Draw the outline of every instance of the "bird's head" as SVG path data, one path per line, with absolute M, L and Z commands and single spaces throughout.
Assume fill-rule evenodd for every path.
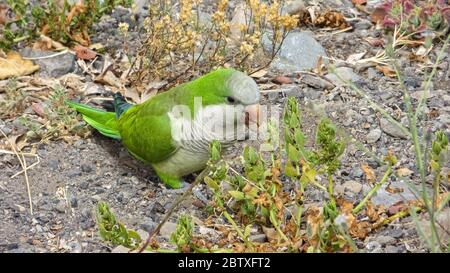
M 260 94 L 258 86 L 254 80 L 244 73 L 233 69 L 218 69 L 203 76 L 189 83 L 187 87 L 192 90 L 190 103 L 192 104 L 195 115 L 200 116 L 194 120 L 200 120 L 206 131 L 211 133 L 211 138 L 217 137 L 219 140 L 221 133 L 224 140 L 242 140 L 248 138 L 248 128 L 259 124 L 260 114 L 259 99 L 260 101 Z

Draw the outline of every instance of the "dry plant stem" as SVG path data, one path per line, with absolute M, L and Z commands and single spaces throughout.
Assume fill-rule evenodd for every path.
M 180 203 L 188 197 L 192 193 L 192 189 L 199 184 L 210 170 L 210 167 L 206 167 L 196 178 L 195 180 L 190 186 L 172 205 L 163 219 L 153 231 L 149 232 L 149 236 L 145 242 L 141 247 L 138 252 L 139 253 L 140 253 L 145 250 L 147 246 L 148 246 L 152 239 L 160 230 L 163 224 L 168 220 Z
M 19 154 L 16 149 L 14 144 L 10 142 L 7 136 L 4 132 L 4 131 L 0 129 L 1 134 L 2 134 L 10 145 L 15 154 L 19 161 L 23 170 L 24 175 L 26 184 L 29 202 L 30 212 L 31 215 L 33 215 L 33 208 L 31 196 L 31 192 L 29 182 L 27 171 L 26 161 L 24 155 L 19 156 Z
M 404 210 L 406 211 L 401 211 L 389 217 L 380 223 L 377 224 L 372 227 L 375 229 L 384 226 L 390 223 L 396 219 L 406 217 L 411 214 L 409 210 Z M 417 212 L 419 212 L 423 209 L 421 208 L 417 208 Z
M 450 38 L 450 34 L 449 34 L 446 39 L 440 51 L 437 56 L 436 60 L 434 64 L 431 72 L 424 86 L 424 93 L 420 99 L 415 112 L 415 118 L 417 119 L 418 115 L 422 112 L 422 107 L 426 100 L 430 91 L 430 84 L 436 73 L 437 69 L 438 66 L 445 55 L 446 50 L 449 44 Z
M 423 202 L 426 209 L 430 216 L 430 223 L 432 232 L 431 239 L 431 244 L 434 245 L 436 240 L 441 246 L 439 237 L 437 231 L 435 223 L 434 207 L 430 206 L 429 198 L 426 189 L 426 180 L 425 165 L 424 158 L 422 152 L 422 147 L 419 141 L 418 131 L 417 124 L 417 119 L 412 107 L 411 99 L 402 78 L 398 64 L 395 62 L 393 63 L 397 77 L 400 83 L 403 90 L 403 99 L 406 107 L 408 120 L 410 125 L 411 134 L 414 146 L 416 161 L 419 171 L 421 177 L 422 195 Z
M 247 241 L 244 235 L 237 225 L 236 223 L 226 210 L 225 211 L 224 209 L 223 214 L 225 217 L 231 224 L 235 230 L 244 242 L 248 242 Z
M 389 163 L 388 168 L 382 178 L 369 192 L 359 204 L 354 208 L 352 212 L 355 214 L 357 214 L 365 205 L 368 201 L 379 189 L 387 180 L 390 175 L 392 171 L 392 167 Z

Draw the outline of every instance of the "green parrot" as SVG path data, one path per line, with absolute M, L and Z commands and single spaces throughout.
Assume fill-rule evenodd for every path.
M 158 94 L 144 102 L 136 105 L 128 104 L 120 94 L 116 93 L 114 97 L 114 104 L 115 112 L 109 112 L 67 100 L 68 105 L 81 113 L 85 121 L 105 136 L 120 140 L 130 153 L 138 159 L 151 165 L 157 174 L 164 183 L 173 188 L 179 188 L 183 186 L 182 177 L 205 168 L 210 156 L 209 149 L 210 143 L 215 140 L 219 140 L 225 146 L 248 137 L 249 124 L 258 123 L 260 94 L 257 84 L 252 78 L 241 72 L 233 69 L 218 69 L 190 82 L 179 85 L 165 92 Z

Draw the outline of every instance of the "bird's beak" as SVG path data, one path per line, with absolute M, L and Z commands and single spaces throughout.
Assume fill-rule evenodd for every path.
M 250 105 L 245 107 L 245 123 L 248 127 L 250 124 L 254 124 L 256 123 L 258 127 L 261 123 L 261 119 L 260 106 L 259 104 L 253 104 L 255 105 Z

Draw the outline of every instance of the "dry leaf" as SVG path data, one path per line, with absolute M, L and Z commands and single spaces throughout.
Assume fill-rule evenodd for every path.
M 99 76 L 94 79 L 94 82 L 97 82 L 109 85 L 114 87 L 121 88 L 123 87 L 123 85 L 121 81 L 115 76 L 113 72 L 109 71 L 108 71 L 104 74 Z
M 414 173 L 413 171 L 405 167 L 406 168 L 401 168 L 397 170 L 397 172 L 398 176 L 402 177 L 406 177 L 409 176 Z
M 392 194 L 400 193 L 404 192 L 404 189 L 402 188 L 396 188 L 392 187 L 389 185 L 387 185 L 385 189 L 388 192 Z
M 270 228 L 263 226 L 262 225 L 262 229 L 264 233 L 268 239 L 268 241 L 277 241 L 279 240 L 279 236 L 275 228 Z
M 88 48 L 80 45 L 76 45 L 73 49 L 75 51 L 77 58 L 85 60 L 91 60 L 95 58 L 97 54 L 96 52 L 91 49 Z
M 46 116 L 44 107 L 43 107 L 41 103 L 34 103 L 31 105 L 31 109 L 37 114 L 42 117 L 45 117 Z
M 356 64 L 356 62 L 360 60 L 366 55 L 367 51 L 363 52 L 350 55 L 347 59 L 346 62 L 347 62 L 351 64 Z
M 372 13 L 371 12 L 370 19 L 373 21 L 371 22 L 377 23 L 383 20 L 387 14 L 385 9 L 381 7 L 376 7 Z
M 371 167 L 365 163 L 363 163 L 362 165 L 361 163 L 361 168 L 365 175 L 367 180 L 372 183 L 373 182 L 374 182 L 376 178 L 375 173 Z
M 21 55 L 14 51 L 10 51 L 7 55 L 6 59 L 0 57 L 0 80 L 5 79 L 12 77 L 16 77 L 31 74 L 35 72 L 39 69 L 39 66 L 34 64 L 31 60 L 27 60 L 23 59 Z
M 388 208 L 388 215 L 393 215 L 399 213 L 399 212 L 404 210 L 408 208 L 407 207 L 403 200 L 398 202 L 392 205 Z
M 8 16 L 9 7 L 8 6 L 4 4 L 0 4 L 0 25 L 4 25 L 8 22 L 10 18 Z
M 314 25 L 320 27 L 327 27 L 343 29 L 347 28 L 350 26 L 345 19 L 345 18 L 342 13 L 341 13 L 337 11 L 327 11 L 317 16 L 316 20 L 314 20 Z
M 263 70 L 260 70 L 251 74 L 250 76 L 253 78 L 260 78 L 266 75 L 269 72 L 265 69 L 261 69 Z
M 289 77 L 283 76 L 277 76 L 271 81 L 277 84 L 288 84 L 292 83 L 292 81 Z
M 375 47 L 379 47 L 384 45 L 384 40 L 380 38 L 367 37 L 367 38 L 364 39 L 370 44 L 370 45 Z
M 369 217 L 370 221 L 375 222 L 380 218 L 379 215 L 379 214 L 375 208 L 375 207 L 372 202 L 368 201 L 366 205 L 366 215 Z
M 375 68 L 384 74 L 385 76 L 393 78 L 396 77 L 396 72 L 391 67 L 387 66 L 376 66 Z
M 356 5 L 363 5 L 367 3 L 367 0 L 352 0 L 352 3 Z

